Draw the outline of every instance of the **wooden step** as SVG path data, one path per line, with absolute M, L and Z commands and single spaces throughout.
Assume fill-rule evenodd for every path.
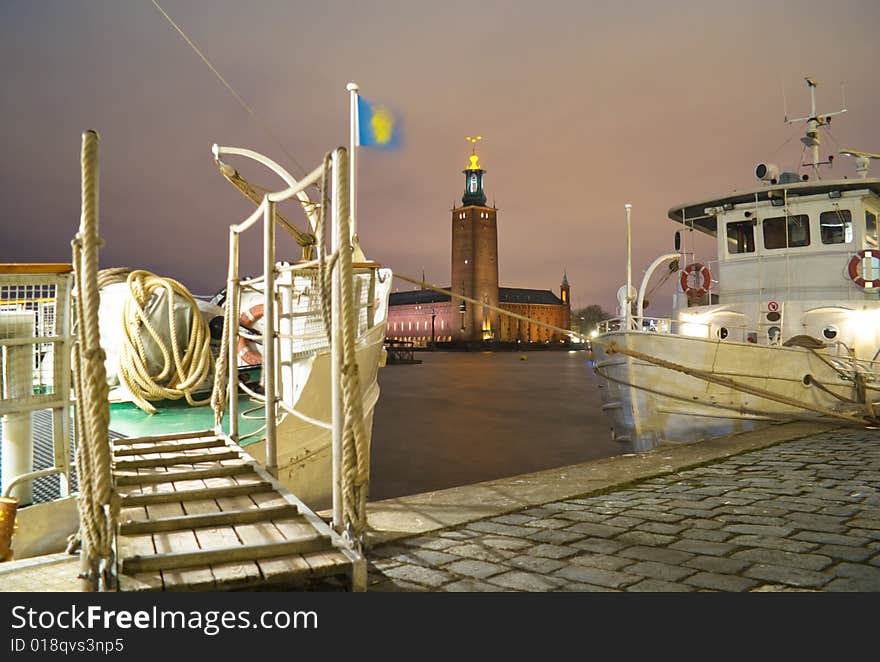
M 119 457 L 139 455 L 147 455 L 161 453 L 171 453 L 225 446 L 224 440 L 220 439 L 211 439 L 192 442 L 170 443 L 163 443 L 152 446 L 139 448 L 126 448 L 114 449 L 113 453 L 114 457 Z
M 197 552 L 175 552 L 160 554 L 138 556 L 122 559 L 122 572 L 128 576 L 149 571 L 201 567 L 205 567 L 213 564 L 255 560 L 314 552 L 332 548 L 329 539 L 317 533 L 294 540 L 254 545 L 243 545 L 201 550 Z
M 299 509 L 294 504 L 283 504 L 285 505 L 268 508 L 254 508 L 246 510 L 234 510 L 160 518 L 161 519 L 130 520 L 119 525 L 119 531 L 121 535 L 132 535 L 179 530 L 247 524 L 276 520 L 282 520 L 294 518 L 299 516 Z
M 129 474 L 115 475 L 114 479 L 117 486 L 154 484 L 188 480 L 196 480 L 254 473 L 254 467 L 248 463 L 237 464 L 199 469 L 166 472 L 151 474 Z
M 219 438 L 213 430 L 202 430 L 204 431 L 185 432 L 171 433 L 163 435 L 138 437 L 125 437 L 112 440 L 113 448 L 121 446 L 142 443 L 154 443 L 184 439 L 188 439 L 200 437 L 211 438 Z
M 114 470 L 125 470 L 155 467 L 168 467 L 181 464 L 194 464 L 202 462 L 217 461 L 240 458 L 240 454 L 234 450 L 215 453 L 208 453 L 185 455 L 176 455 L 163 458 L 155 458 L 139 460 L 122 460 L 114 462 Z
M 146 494 L 130 494 L 121 496 L 121 507 L 131 507 L 176 502 L 180 502 L 238 496 L 269 492 L 274 490 L 272 484 L 266 481 L 257 481 L 257 482 L 219 487 L 175 491 Z

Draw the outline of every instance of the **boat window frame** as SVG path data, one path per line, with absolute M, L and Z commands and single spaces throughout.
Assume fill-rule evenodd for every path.
M 744 219 L 725 221 L 724 226 L 724 234 L 723 241 L 725 248 L 725 254 L 728 256 L 740 256 L 753 254 L 757 253 L 757 240 L 755 230 L 757 223 L 756 219 L 749 218 Z M 746 242 L 747 246 L 747 250 L 735 251 L 730 250 L 732 238 L 730 234 L 731 226 L 738 226 L 745 227 L 747 224 L 751 229 L 751 249 L 748 251 L 748 242 Z
M 880 236 L 878 236 L 878 231 L 880 231 L 880 223 L 878 223 L 878 217 L 880 217 L 880 210 L 877 209 L 867 204 L 863 204 L 864 234 L 863 245 L 868 249 L 876 249 L 880 248 Z M 874 230 L 873 234 L 874 238 L 873 242 L 869 241 L 868 222 L 868 214 L 874 217 Z
M 769 216 L 761 219 L 761 227 L 762 249 L 766 251 L 775 251 L 779 250 L 808 248 L 812 245 L 811 228 L 811 215 L 807 213 L 789 214 L 787 212 L 780 216 Z M 778 246 L 767 246 L 767 240 L 766 223 L 775 221 L 783 220 L 785 244 Z M 791 219 L 805 219 L 806 235 L 806 243 L 791 244 L 790 233 Z
M 828 246 L 852 244 L 855 238 L 852 216 L 852 210 L 848 208 L 842 208 L 835 203 L 834 208 L 835 209 L 820 211 L 818 218 L 819 236 L 821 245 Z M 843 240 L 839 241 L 825 241 L 825 235 L 823 228 L 832 226 L 824 226 L 823 223 L 827 216 L 835 215 L 842 219 L 844 224 L 843 235 Z M 846 239 L 847 229 L 849 232 L 849 240 Z M 842 214 L 846 214 L 849 218 L 843 218 Z

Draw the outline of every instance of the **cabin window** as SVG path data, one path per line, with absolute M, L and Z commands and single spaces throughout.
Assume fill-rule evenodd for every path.
M 733 222 L 727 224 L 727 239 L 728 253 L 732 254 L 751 253 L 755 251 L 754 224 L 752 220 Z
M 865 241 L 869 247 L 878 248 L 877 225 L 877 216 L 871 211 L 865 209 L 865 226 L 866 228 Z
M 769 249 L 791 248 L 808 246 L 810 242 L 809 216 L 805 214 L 766 218 L 762 224 L 763 228 L 764 248 Z
M 820 233 L 822 244 L 834 244 L 851 243 L 853 236 L 851 214 L 849 210 L 836 209 L 833 211 L 822 212 L 820 215 Z

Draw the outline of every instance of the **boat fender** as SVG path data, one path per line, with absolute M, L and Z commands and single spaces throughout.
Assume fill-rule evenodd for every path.
M 709 289 L 711 284 L 711 273 L 708 267 L 698 262 L 694 262 L 681 271 L 680 284 L 683 292 L 691 299 L 697 299 L 703 297 Z M 701 280 L 699 287 L 690 286 L 690 276 L 694 273 L 698 273 Z
M 240 336 L 237 345 L 238 356 L 245 365 L 262 365 L 262 355 L 245 338 Z M 239 320 L 239 324 L 249 330 L 254 330 L 254 324 L 264 316 L 264 308 L 263 304 L 258 304 L 241 313 Z
M 880 251 L 872 250 L 861 250 L 850 259 L 848 266 L 848 274 L 852 281 L 859 287 L 866 289 L 871 289 L 880 287 L 880 278 L 871 280 L 867 280 L 862 277 L 862 270 L 861 266 L 864 259 L 880 259 Z

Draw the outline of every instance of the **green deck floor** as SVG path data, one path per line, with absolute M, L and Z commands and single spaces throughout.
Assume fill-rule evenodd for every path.
M 128 437 L 152 436 L 172 433 L 214 429 L 214 413 L 210 405 L 190 407 L 184 399 L 178 401 L 165 401 L 153 403 L 157 410 L 156 414 L 148 414 L 140 410 L 132 402 L 116 403 L 110 405 L 110 430 Z M 246 396 L 239 397 L 239 434 L 243 436 L 255 432 L 263 423 L 262 406 Z M 224 431 L 228 431 L 229 418 L 228 412 L 224 415 L 223 424 Z M 258 435 L 251 439 L 243 441 L 242 446 L 259 440 Z M 242 413 L 257 407 L 257 411 L 248 414 L 249 418 L 243 418 Z M 255 421 L 251 416 L 258 417 Z

